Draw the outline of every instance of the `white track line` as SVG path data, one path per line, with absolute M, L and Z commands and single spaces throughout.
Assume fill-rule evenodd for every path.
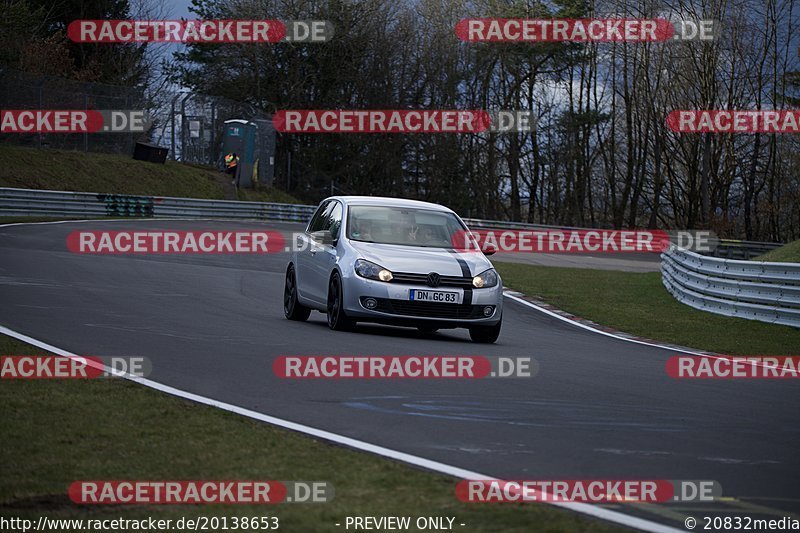
M 508 291 L 504 291 L 504 296 L 512 300 L 563 321 L 574 326 L 579 327 L 594 333 L 629 342 L 652 347 L 660 348 L 668 351 L 685 353 L 692 355 L 714 359 L 728 359 L 728 356 L 709 354 L 693 351 L 681 348 L 626 337 L 600 330 L 585 324 L 570 319 L 512 294 Z M 770 364 L 754 361 L 742 361 L 742 364 L 748 364 L 765 368 L 771 368 Z
M 333 442 L 338 444 L 398 461 L 436 472 L 467 480 L 497 480 L 497 478 L 366 442 L 298 423 L 260 413 L 217 400 L 178 389 L 148 379 L 126 375 L 125 378 L 150 388 L 198 403 L 210 406 L 280 427 Z M 631 528 L 658 533 L 674 533 L 682 530 L 585 503 L 545 502 L 551 505 Z M 61 356 L 79 359 L 85 361 L 83 357 L 0 325 L 0 334 L 4 334 Z M 546 310 L 507 294 L 506 296 L 558 317 L 563 318 Z M 59 222 L 19 223 L 0 225 L 0 227 L 22 224 L 50 224 Z M 95 220 L 87 220 L 79 222 L 98 222 Z M 586 327 L 593 331 L 602 332 Z
M 260 413 L 210 398 L 171 387 L 145 378 L 125 376 L 125 378 L 150 388 L 198 403 L 210 406 L 283 428 L 319 438 L 362 451 L 374 454 L 436 472 L 467 480 L 496 480 L 497 478 L 366 442 L 298 423 Z M 631 528 L 660 533 L 677 532 L 683 531 L 647 520 L 627 515 L 585 503 L 573 503 L 545 502 L 551 505 Z M 58 355 L 70 358 L 85 360 L 80 356 L 0 325 L 0 334 L 4 334 Z
M 645 341 L 629 338 L 612 333 L 600 330 L 582 323 L 575 321 L 512 294 L 508 291 L 504 291 L 504 296 L 510 299 L 570 324 L 595 333 L 621 340 L 643 345 L 679 352 L 695 355 L 718 358 L 718 356 L 702 353 Z

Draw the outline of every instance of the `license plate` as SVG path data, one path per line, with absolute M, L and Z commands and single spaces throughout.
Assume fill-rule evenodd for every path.
M 448 291 L 437 291 L 414 289 L 410 289 L 409 296 L 409 300 L 414 301 L 420 301 L 457 304 L 461 303 L 461 293 Z

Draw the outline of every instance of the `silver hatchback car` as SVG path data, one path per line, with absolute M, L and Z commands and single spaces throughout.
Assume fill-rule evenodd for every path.
M 285 316 L 291 320 L 306 320 L 313 309 L 326 313 L 329 327 L 334 330 L 348 330 L 357 322 L 371 322 L 414 327 L 427 334 L 443 328 L 468 328 L 472 341 L 492 344 L 499 336 L 502 319 L 502 281 L 485 255 L 495 250 L 466 250 L 462 247 L 456 248 L 457 237 L 468 232 L 466 225 L 452 210 L 436 204 L 403 199 L 375 197 L 338 196 L 325 199 L 319 206 L 304 232 L 295 236 L 294 250 L 286 270 L 284 301 Z

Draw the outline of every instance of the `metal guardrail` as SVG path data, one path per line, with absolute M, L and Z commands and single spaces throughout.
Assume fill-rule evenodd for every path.
M 698 309 L 718 314 L 792 326 L 800 328 L 800 263 L 757 262 L 727 259 L 705 256 L 676 247 L 672 247 L 661 255 L 662 284 L 679 301 Z
M 6 188 L 0 188 L 0 216 L 102 217 L 106 216 L 123 217 L 162 217 L 166 218 L 195 217 L 241 219 L 257 219 L 274 221 L 305 222 L 312 216 L 316 206 L 310 205 L 235 201 L 77 192 Z M 779 243 L 728 240 L 722 239 L 710 255 L 732 259 L 748 259 L 779 247 Z M 563 230 L 580 230 L 585 228 L 466 218 L 465 222 L 472 228 Z
M 77 192 L 0 188 L 0 216 L 107 217 L 152 217 L 175 218 L 185 217 L 243 219 L 257 219 L 273 221 L 306 222 L 314 213 L 316 206 L 309 205 L 198 199 Z
M 780 243 L 752 241 L 728 239 L 713 240 L 713 250 L 703 253 L 710 256 L 731 259 L 749 260 L 784 245 Z M 463 220 L 471 227 L 493 229 L 521 229 L 544 230 L 552 229 L 561 230 L 585 230 L 588 228 L 547 225 L 504 221 L 464 218 Z
M 571 230 L 586 229 L 584 228 L 571 227 L 563 226 L 547 225 L 528 223 L 506 221 L 490 220 L 467 218 L 462 218 L 463 221 L 471 228 L 504 229 L 550 229 Z
M 237 218 L 242 219 L 254 218 L 268 220 L 306 222 L 312 215 L 317 206 L 309 205 L 218 200 L 76 192 L 7 188 L 0 188 L 0 216 L 86 216 L 95 217 L 112 216 L 123 217 L 128 216 Z M 722 239 L 711 255 L 728 258 L 747 259 L 781 246 L 777 243 L 728 240 Z M 579 230 L 584 228 L 468 218 L 464 218 L 465 223 L 474 228 L 515 229 L 542 229 Z
M 673 247 L 662 255 L 662 282 L 670 293 L 679 301 L 696 308 L 720 314 L 800 327 L 800 264 L 755 262 L 705 256 L 689 251 Z M 307 222 L 317 207 L 309 205 L 198 199 L 5 188 L 0 188 L 0 216 L 105 217 L 134 217 L 256 219 L 274 221 Z M 564 227 L 466 218 L 465 222 L 472 227 L 507 229 L 533 228 L 546 229 L 578 229 Z M 747 246 L 764 251 L 779 246 L 771 243 L 749 243 L 745 241 L 721 241 Z
M 715 249 L 709 255 L 729 259 L 749 260 L 784 245 L 781 243 L 762 242 L 739 240 L 721 239 Z

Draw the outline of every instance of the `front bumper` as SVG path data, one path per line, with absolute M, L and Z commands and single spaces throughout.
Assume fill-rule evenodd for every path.
M 344 307 L 347 315 L 358 320 L 400 325 L 447 327 L 491 326 L 501 321 L 503 300 L 501 283 L 492 288 L 466 289 L 445 286 L 434 289 L 426 285 L 373 281 L 353 274 L 344 279 Z M 409 301 L 409 289 L 454 291 L 462 294 L 462 304 Z M 368 309 L 364 304 L 365 298 L 371 298 L 377 301 L 377 306 L 373 309 Z M 491 314 L 485 316 L 484 311 L 488 307 L 492 308 Z

